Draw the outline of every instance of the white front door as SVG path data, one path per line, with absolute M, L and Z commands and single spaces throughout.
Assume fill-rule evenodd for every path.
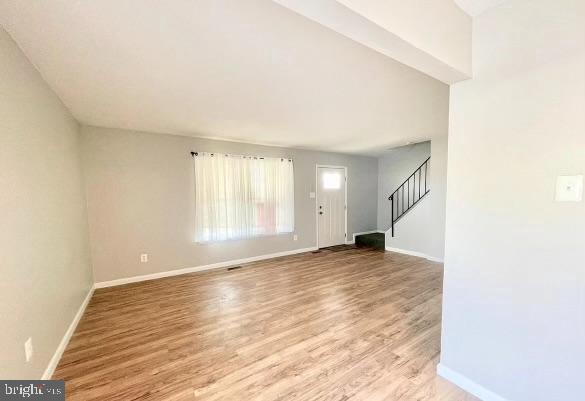
M 346 175 L 344 167 L 317 167 L 317 201 L 318 247 L 320 248 L 343 244 L 346 240 Z

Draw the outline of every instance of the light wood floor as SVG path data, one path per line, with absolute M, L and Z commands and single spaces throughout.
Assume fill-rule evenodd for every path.
M 270 401 L 283 400 L 376 401 L 419 400 L 464 401 L 478 400 L 436 376 L 435 369 L 439 360 L 442 274 L 442 265 L 411 256 L 347 247 L 341 247 L 317 253 L 308 253 L 249 264 L 235 270 L 216 270 L 97 290 L 53 377 L 66 380 L 67 400 L 189 400 Z

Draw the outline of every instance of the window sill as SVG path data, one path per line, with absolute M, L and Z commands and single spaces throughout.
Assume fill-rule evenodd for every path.
M 294 235 L 294 231 L 289 231 L 291 232 L 286 232 L 274 234 L 259 235 L 248 237 L 232 238 L 219 240 L 201 241 L 196 240 L 192 242 L 197 245 L 209 245 L 226 243 L 233 242 L 242 241 L 246 241 L 260 239 L 264 239 L 273 237 L 277 237 L 290 236 Z

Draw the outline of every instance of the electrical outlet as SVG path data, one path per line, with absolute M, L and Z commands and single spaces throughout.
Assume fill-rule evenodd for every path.
M 145 263 L 148 262 L 148 254 L 142 254 L 141 253 L 140 258 L 141 263 Z
M 30 362 L 32 360 L 34 352 L 33 347 L 32 340 L 33 339 L 29 337 L 25 343 L 24 345 L 25 351 L 26 362 Z
M 293 240 L 296 241 L 298 240 L 298 235 L 294 234 L 293 236 Z

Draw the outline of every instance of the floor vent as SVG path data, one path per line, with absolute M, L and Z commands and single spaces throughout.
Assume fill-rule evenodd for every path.
M 227 270 L 229 271 L 239 269 L 243 267 L 241 266 L 231 266 L 233 267 L 228 267 Z

